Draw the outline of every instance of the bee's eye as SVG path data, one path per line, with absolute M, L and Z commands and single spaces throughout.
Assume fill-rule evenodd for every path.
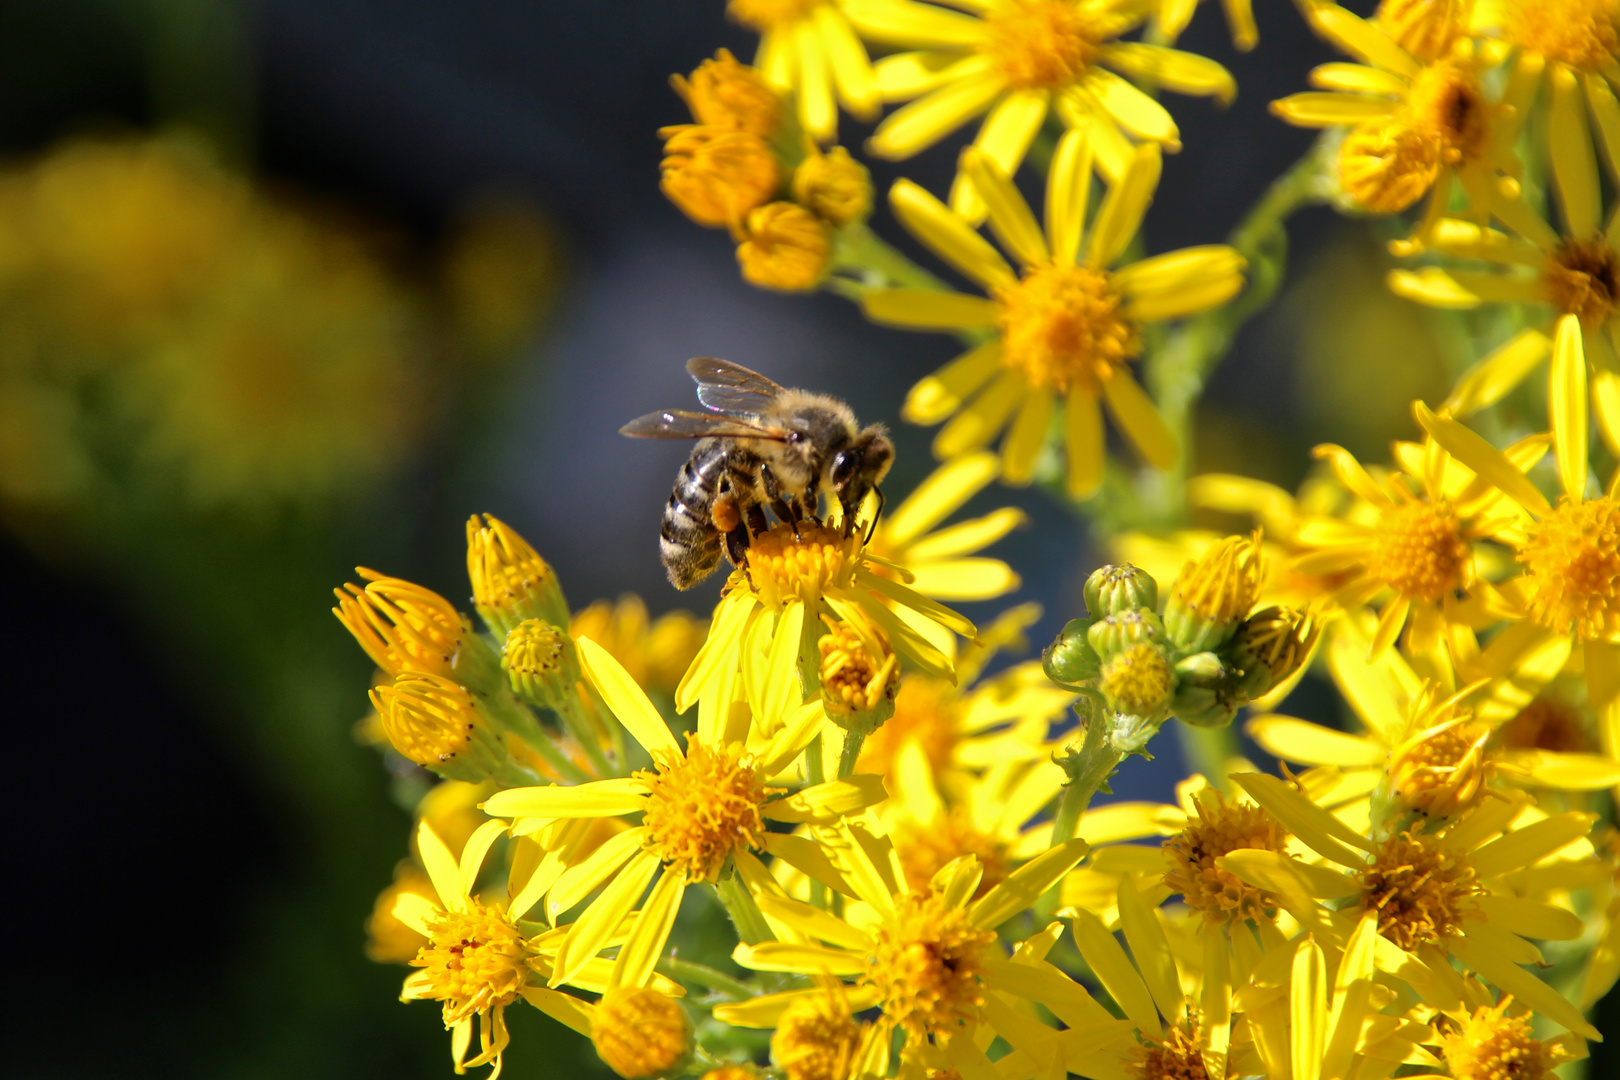
M 831 473 L 832 482 L 836 485 L 842 485 L 848 482 L 860 467 L 863 459 L 862 453 L 858 450 L 851 449 L 839 452 L 834 458 Z
M 804 437 L 802 433 L 796 430 L 789 430 L 787 437 L 787 442 L 791 445 L 801 443 Z

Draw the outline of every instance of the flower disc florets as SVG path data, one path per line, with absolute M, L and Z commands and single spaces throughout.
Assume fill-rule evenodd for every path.
M 1260 536 L 1258 532 L 1250 536 L 1230 536 L 1216 543 L 1197 559 L 1186 563 L 1175 581 L 1166 605 L 1163 624 L 1171 639 L 1185 651 L 1196 652 L 1217 648 L 1230 639 L 1240 623 L 1250 612 L 1258 598 L 1265 572 Z
M 788 1080 L 848 1080 L 864 1036 L 863 1025 L 853 1017 L 843 996 L 827 993 L 807 995 L 795 999 L 781 1015 L 771 1039 L 771 1058 L 774 1065 L 782 1070 Z
M 1411 501 L 1384 509 L 1376 528 L 1367 567 L 1368 574 L 1408 599 L 1435 603 L 1448 593 L 1468 585 L 1471 550 L 1461 531 L 1461 524 L 1454 509 L 1446 502 Z
M 780 168 L 775 154 L 763 138 L 748 131 L 719 129 L 696 125 L 664 129 L 661 134 L 667 136 L 661 168 L 661 189 L 674 204 L 701 226 L 740 228 L 748 213 L 769 201 L 780 183 Z
M 1442 147 L 1432 134 L 1417 127 L 1405 116 L 1363 122 L 1351 131 L 1340 145 L 1338 167 L 1340 187 L 1351 201 L 1364 210 L 1377 214 L 1397 213 L 1416 203 L 1437 179 Z
M 1489 770 L 1482 748 L 1487 731 L 1484 725 L 1464 720 L 1427 737 L 1401 746 L 1392 754 L 1388 769 L 1395 792 L 1403 806 L 1432 817 L 1451 817 L 1461 812 L 1480 795 Z
M 592 1022 L 592 1040 L 600 1058 L 625 1080 L 644 1080 L 671 1072 L 690 1054 L 692 1047 L 692 1026 L 681 1003 L 656 990 L 645 987 L 614 986 L 607 990 L 596 1007 Z
M 634 775 L 647 783 L 650 789 L 643 821 L 649 832 L 648 846 L 668 865 L 693 880 L 715 880 L 728 857 L 736 850 L 759 846 L 766 831 L 760 809 L 771 793 L 762 784 L 740 745 L 716 749 L 692 739 L 685 755 L 670 755 L 657 763 L 656 771 L 641 771 Z
M 1438 138 L 1443 160 L 1452 165 L 1479 159 L 1488 146 L 1490 107 L 1478 80 L 1472 73 L 1452 61 L 1443 60 L 1425 66 L 1414 80 L 1408 95 L 1407 108 L 1415 124 Z
M 782 105 L 777 94 L 755 69 L 741 63 L 726 49 L 720 49 L 713 60 L 705 60 L 693 73 L 689 81 L 677 74 L 671 81 L 699 124 L 716 128 L 745 131 L 763 137 L 769 137 L 775 128 Z
M 1046 265 L 1029 268 L 1020 281 L 996 290 L 994 297 L 999 306 L 997 323 L 1002 335 L 1002 365 L 1021 374 L 1031 386 L 1065 393 L 1073 386 L 1096 388 L 1141 351 L 1141 344 L 1136 324 L 1123 315 L 1122 298 L 1106 272 L 1083 266 Z
M 985 999 L 980 953 L 995 941 L 994 933 L 973 927 L 964 908 L 947 906 L 941 893 L 910 893 L 899 900 L 895 919 L 878 930 L 877 941 L 860 984 L 877 989 L 884 1024 L 905 1031 L 908 1041 L 920 1046 L 932 1035 L 937 1043 L 946 1043 L 952 1034 L 981 1018 Z
M 1620 258 L 1605 239 L 1570 239 L 1564 241 L 1547 259 L 1543 267 L 1542 280 L 1548 302 L 1564 314 L 1575 314 L 1586 329 L 1602 326 L 1614 311 L 1620 296 Z
M 1230 872 L 1215 866 L 1215 860 L 1241 848 L 1285 852 L 1287 835 L 1281 824 L 1265 809 L 1251 804 L 1228 804 L 1219 791 L 1207 789 L 1196 798 L 1196 814 L 1181 831 L 1162 845 L 1169 867 L 1164 876 L 1166 887 L 1182 894 L 1189 907 L 1202 912 L 1206 924 L 1226 924 L 1233 920 L 1275 919 L 1277 908 L 1275 896 L 1248 884 Z
M 1507 40 L 1527 51 L 1587 71 L 1596 71 L 1613 61 L 1620 49 L 1620 37 L 1616 25 L 1620 7 L 1614 0 L 1525 0 L 1506 5 L 1508 17 L 1504 28 Z
M 411 965 L 425 970 L 431 988 L 420 996 L 443 1001 L 446 1026 L 457 1024 L 471 1015 L 512 1004 L 529 978 L 531 958 L 537 955 L 499 906 L 485 906 L 476 898 L 468 898 L 466 911 L 443 911 L 429 922 L 430 942 L 421 948 Z
M 1007 843 L 975 828 L 966 812 L 959 806 L 927 825 L 908 825 L 895 831 L 895 848 L 907 883 L 916 891 L 925 892 L 936 873 L 962 855 L 972 855 L 980 862 L 983 874 L 972 898 L 977 899 L 1005 879 L 1011 868 Z
M 813 603 L 831 586 L 848 586 L 852 584 L 861 544 L 859 532 L 846 537 L 842 530 L 815 523 L 799 523 L 797 539 L 792 525 L 777 525 L 754 537 L 748 550 L 746 564 L 755 594 L 767 605 L 777 609 L 792 598 Z
M 1478 892 L 1473 868 L 1458 854 L 1437 841 L 1427 840 L 1411 832 L 1403 832 L 1383 842 L 1374 853 L 1374 861 L 1360 873 L 1363 886 L 1361 910 L 1376 912 L 1379 934 L 1403 949 L 1411 952 L 1421 945 L 1438 944 L 1458 934 L 1471 897 Z
M 1148 1042 L 1134 1051 L 1130 1069 L 1137 1080 L 1210 1080 L 1199 1045 L 1199 1032 L 1197 1023 L 1190 1020 L 1167 1028 L 1162 1039 Z
M 1014 88 L 1049 89 L 1073 84 L 1083 73 L 1107 35 L 1073 0 L 1006 0 L 985 15 L 985 41 L 980 47 Z
M 524 619 L 537 618 L 558 626 L 566 626 L 568 619 L 568 609 L 554 571 L 526 540 L 503 522 L 489 515 L 473 515 L 466 525 L 468 570 L 475 605 L 486 621 L 499 632 L 506 632 Z
M 818 217 L 808 209 L 791 202 L 779 201 L 755 208 L 747 216 L 743 231 L 745 238 L 736 253 L 743 277 L 754 285 L 779 291 L 798 292 L 814 289 L 828 268 L 831 247 L 826 228 Z
M 1105 661 L 1101 669 L 1100 687 L 1115 710 L 1146 717 L 1160 716 L 1167 709 L 1175 684 L 1175 674 L 1162 648 L 1149 642 L 1141 642 L 1130 646 Z
M 1528 1016 L 1511 1017 L 1505 1016 L 1512 997 L 1504 997 L 1497 1006 L 1478 1008 L 1460 1028 L 1442 1039 L 1441 1050 L 1455 1080 L 1544 1080 L 1563 1059 L 1547 1045 L 1534 1037 Z
M 1609 639 L 1620 633 L 1620 503 L 1610 496 L 1579 502 L 1566 498 L 1536 526 L 1517 555 L 1528 571 L 1529 610 L 1539 625 L 1561 633 L 1572 632 L 1583 641 Z
M 357 571 L 369 582 L 364 588 L 351 583 L 335 591 L 340 605 L 333 611 L 382 671 L 395 675 L 408 670 L 448 675 L 463 637 L 470 629 L 450 602 L 427 588 L 361 568 Z

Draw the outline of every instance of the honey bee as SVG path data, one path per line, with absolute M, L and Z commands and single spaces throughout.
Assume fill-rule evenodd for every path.
M 838 504 L 846 533 L 853 529 L 856 512 L 871 492 L 883 495 L 877 487 L 893 462 L 893 446 L 883 425 L 860 427 L 848 406 L 833 397 L 784 387 L 745 367 L 717 358 L 690 359 L 685 367 L 697 383 L 698 399 L 710 412 L 672 410 L 650 413 L 623 426 L 621 435 L 649 438 L 695 438 L 699 440 L 680 472 L 663 516 L 660 533 L 660 556 L 674 587 L 687 590 L 717 569 L 723 551 L 733 566 L 743 565 L 751 536 L 770 528 L 765 509 L 796 529 L 801 521 L 816 518 L 822 493 Z

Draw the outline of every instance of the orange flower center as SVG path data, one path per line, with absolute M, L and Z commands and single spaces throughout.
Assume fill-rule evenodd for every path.
M 1612 61 L 1620 49 L 1620 36 L 1617 32 L 1616 23 L 1620 8 L 1613 0 L 1520 0 L 1507 5 L 1508 16 L 1504 29 L 1508 40 L 1529 52 L 1539 54 L 1552 61 L 1567 64 L 1583 70 L 1596 71 Z
M 1451 850 L 1406 831 L 1390 838 L 1377 849 L 1373 863 L 1361 871 L 1363 890 L 1361 910 L 1376 910 L 1379 934 L 1408 952 L 1423 944 L 1437 944 L 1459 933 L 1467 899 L 1477 892 L 1474 869 Z
M 877 989 L 885 1024 L 905 1031 L 909 1042 L 920 1047 L 931 1035 L 936 1043 L 946 1043 L 952 1034 L 981 1019 L 985 1000 L 985 989 L 981 972 L 981 952 L 996 941 L 994 933 L 973 927 L 964 908 L 947 906 L 938 892 L 910 893 L 901 899 L 895 919 L 880 929 L 867 972 L 861 976 L 861 984 Z
M 431 989 L 425 996 L 444 1002 L 446 1024 L 457 1023 L 471 1015 L 514 1003 L 530 972 L 529 960 L 536 954 L 499 907 L 488 907 L 469 897 L 466 911 L 442 911 L 428 925 L 430 938 L 410 964 L 425 971 Z
M 1486 148 L 1489 135 L 1489 107 L 1477 78 L 1454 63 L 1442 60 L 1424 67 L 1414 80 L 1408 95 L 1408 107 L 1417 124 L 1440 139 L 1443 156 L 1449 165 L 1476 160 Z
M 1572 632 L 1583 641 L 1608 638 L 1620 633 L 1620 503 L 1608 496 L 1579 503 L 1566 498 L 1537 526 L 1517 555 L 1520 562 L 1528 567 L 1530 613 L 1540 625 L 1559 632 Z
M 981 50 L 990 57 L 1010 84 L 1022 88 L 1053 88 L 1074 84 L 1090 63 L 1106 33 L 1069 0 L 1008 0 L 985 16 L 986 35 Z
M 1543 270 L 1543 283 L 1548 301 L 1562 313 L 1578 315 L 1584 328 L 1601 326 L 1611 315 L 1620 296 L 1620 260 L 1606 241 L 1599 239 L 1590 241 L 1566 240 L 1548 259 Z
M 1439 601 L 1446 593 L 1468 585 L 1471 551 L 1461 533 L 1460 523 L 1449 504 L 1414 501 L 1384 511 L 1378 524 L 1367 572 L 1406 598 L 1432 603 Z
M 1199 796 L 1196 817 L 1190 819 L 1182 831 L 1164 842 L 1163 849 L 1169 866 L 1164 879 L 1167 887 L 1182 894 L 1188 906 L 1202 912 L 1207 923 L 1225 923 L 1231 920 L 1275 919 L 1277 905 L 1274 897 L 1215 865 L 1215 859 L 1241 849 L 1260 849 L 1283 853 L 1287 834 L 1279 822 L 1260 806 L 1227 803 L 1217 790 Z
M 1021 373 L 1031 386 L 1064 393 L 1077 384 L 1095 389 L 1141 351 L 1137 326 L 1122 313 L 1122 299 L 1107 273 L 1082 266 L 1046 265 L 1027 269 L 1019 282 L 996 290 L 995 298 L 999 306 L 997 323 L 1003 337 L 1002 365 Z
M 762 786 L 751 761 L 744 758 L 740 746 L 717 750 L 693 739 L 684 756 L 673 754 L 658 762 L 656 773 L 644 770 L 635 774 L 652 788 L 642 820 L 649 831 L 648 845 L 669 866 L 686 874 L 689 880 L 715 880 L 728 857 L 736 850 L 759 846 L 766 831 L 760 809 L 772 792 Z

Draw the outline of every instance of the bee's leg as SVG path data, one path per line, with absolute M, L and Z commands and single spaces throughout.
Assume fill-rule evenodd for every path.
M 881 488 L 874 486 L 873 490 L 877 497 L 877 506 L 873 517 L 868 527 L 865 542 L 869 545 L 879 523 L 886 504 L 886 497 Z
M 744 515 L 744 519 L 749 532 L 756 535 L 769 530 L 769 522 L 765 515 L 763 508 L 756 504 L 752 504 L 747 507 Z
M 732 565 L 742 568 L 750 588 L 754 588 L 747 560 L 747 551 L 750 543 L 747 530 L 739 526 L 724 534 L 726 555 Z
M 790 500 L 784 498 L 780 486 L 769 465 L 761 464 L 759 473 L 762 489 L 773 511 L 782 521 L 792 527 L 796 541 L 801 540 L 799 515 L 794 511 Z

